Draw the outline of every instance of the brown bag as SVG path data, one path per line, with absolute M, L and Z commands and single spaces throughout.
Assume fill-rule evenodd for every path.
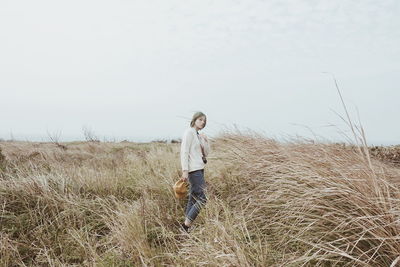
M 188 184 L 184 178 L 180 178 L 174 185 L 173 187 L 176 198 L 181 199 L 185 198 L 187 196 L 188 188 L 187 190 Z
M 201 149 L 202 155 L 202 160 L 206 165 L 207 161 L 205 154 L 204 149 L 204 148 L 201 142 L 199 137 L 199 133 L 197 131 L 196 134 L 197 132 L 197 137 L 198 137 Z

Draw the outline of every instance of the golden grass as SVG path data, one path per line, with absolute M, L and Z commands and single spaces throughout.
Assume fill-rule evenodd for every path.
M 195 227 L 189 235 L 179 231 L 179 223 L 183 221 L 186 201 L 174 198 L 172 186 L 180 176 L 179 143 L 133 143 L 75 142 L 58 144 L 27 142 L 0 142 L 0 265 L 6 266 L 319 266 L 395 266 L 400 254 L 399 193 L 400 169 L 396 165 L 388 164 L 373 157 L 362 148 L 331 143 L 318 143 L 305 139 L 282 143 L 253 132 L 231 130 L 211 139 L 213 150 L 205 170 L 205 176 L 208 187 L 209 200 L 195 222 Z

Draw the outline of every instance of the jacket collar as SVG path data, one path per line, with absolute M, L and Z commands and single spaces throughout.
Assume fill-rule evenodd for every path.
M 191 127 L 193 132 L 197 134 L 198 134 L 198 131 L 196 131 L 195 127 Z

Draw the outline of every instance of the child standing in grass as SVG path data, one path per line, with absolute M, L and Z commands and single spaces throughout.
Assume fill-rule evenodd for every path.
M 206 184 L 204 178 L 204 167 L 207 162 L 206 158 L 210 151 L 210 146 L 206 135 L 198 132 L 206 126 L 206 115 L 201 112 L 195 112 L 190 123 L 190 127 L 186 129 L 183 135 L 180 154 L 182 169 L 182 178 L 186 180 L 190 185 L 188 202 L 186 207 L 185 214 L 186 217 L 184 223 L 180 226 L 187 232 L 203 206 L 207 202 L 206 189 Z

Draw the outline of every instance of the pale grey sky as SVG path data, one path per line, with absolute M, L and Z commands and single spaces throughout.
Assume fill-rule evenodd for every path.
M 336 76 L 345 101 L 352 117 L 357 121 L 357 106 L 369 144 L 398 144 L 400 135 L 398 122 L 400 91 L 400 4 L 397 0 L 367 1 L 303 1 L 299 0 L 241 1 L 172 0 L 112 1 L 1 0 L 0 5 L 0 138 L 9 139 L 11 134 L 17 139 L 47 140 L 47 132 L 60 132 L 63 140 L 83 139 L 83 125 L 90 127 L 98 136 L 120 140 L 147 141 L 158 139 L 180 138 L 195 111 L 202 110 L 208 117 L 205 133 L 213 137 L 221 128 L 221 123 L 246 127 L 277 137 L 287 134 L 292 135 L 313 136 L 307 128 L 328 139 L 345 141 L 339 130 L 349 133 L 349 129 L 334 111 L 345 115 L 331 76 L 321 72 L 330 72 Z M 326 126 L 334 123 L 338 128 Z

